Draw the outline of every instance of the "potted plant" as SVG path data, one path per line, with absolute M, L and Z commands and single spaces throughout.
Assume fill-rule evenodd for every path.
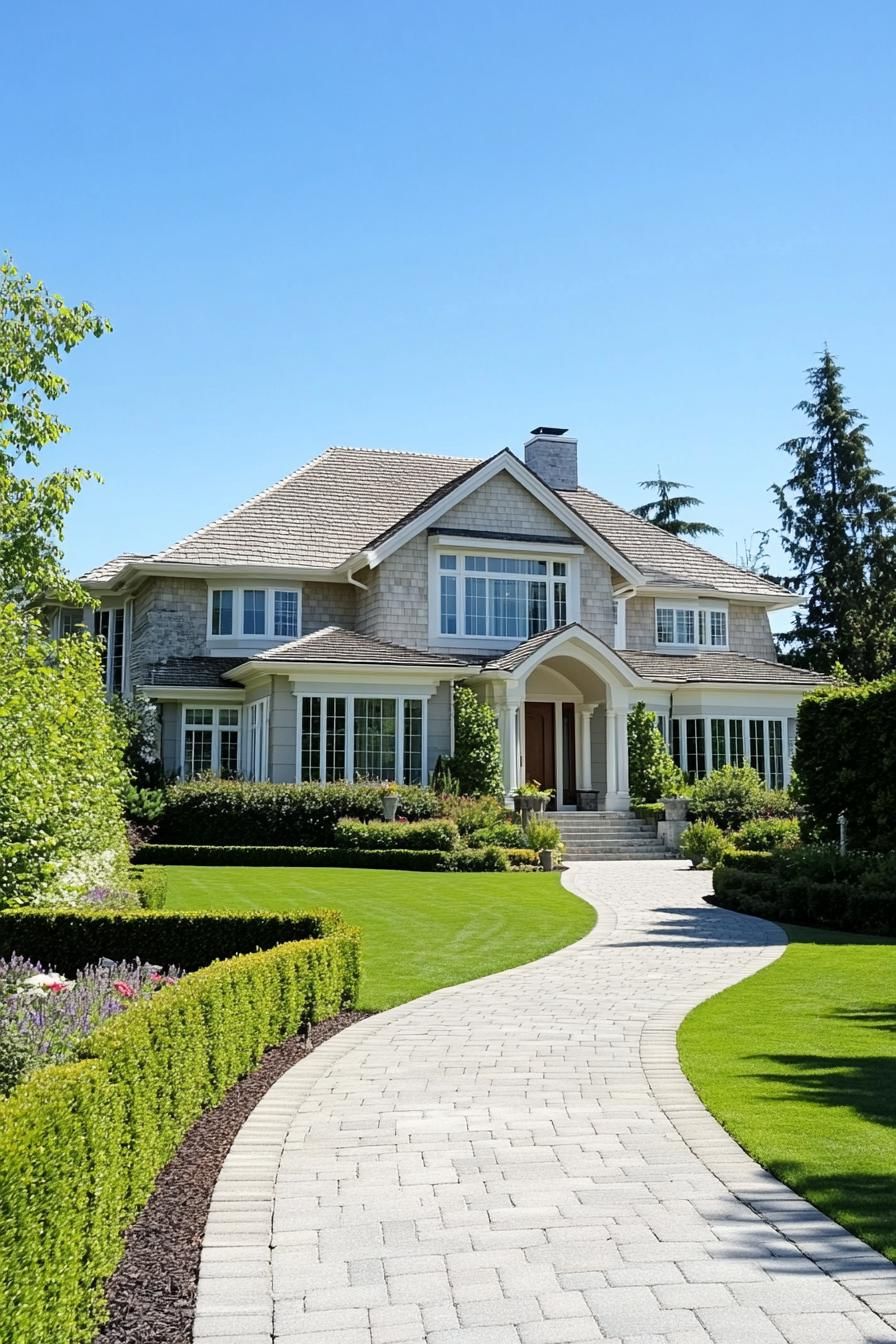
M 538 852 L 543 871 L 550 871 L 554 868 L 555 858 L 562 854 L 563 844 L 558 826 L 553 822 L 530 816 L 526 830 L 526 842 L 528 847 Z
M 395 820 L 400 798 L 397 785 L 393 782 L 389 782 L 384 786 L 382 796 L 382 810 L 384 820 L 390 822 Z
M 530 781 L 519 786 L 513 793 L 515 810 L 523 814 L 524 824 L 527 815 L 537 812 L 542 812 L 553 795 L 553 790 L 543 789 L 538 781 Z

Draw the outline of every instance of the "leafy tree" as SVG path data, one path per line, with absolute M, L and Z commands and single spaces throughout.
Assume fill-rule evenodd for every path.
M 681 518 L 682 511 L 702 506 L 703 500 L 689 495 L 673 495 L 673 491 L 689 488 L 687 484 L 665 479 L 658 466 L 656 479 L 641 481 L 639 487 L 656 493 L 657 497 L 646 504 L 636 507 L 633 511 L 635 515 L 645 519 L 675 536 L 691 537 L 708 534 L 720 535 L 719 529 L 705 522 Z
M 81 606 L 90 599 L 63 571 L 61 544 L 65 519 L 85 480 L 98 478 L 84 468 L 66 468 L 38 476 L 43 450 L 58 442 L 68 428 L 50 407 L 68 391 L 68 383 L 56 369 L 62 358 L 90 335 L 98 337 L 111 329 L 108 322 L 95 314 L 87 302 L 71 308 L 28 274 L 21 274 L 8 257 L 0 263 L 0 598 L 26 608 L 38 605 L 48 597 Z
M 455 748 L 451 763 L 451 772 L 462 793 L 473 795 L 498 795 L 503 793 L 500 740 L 495 715 L 491 708 L 479 700 L 471 688 L 460 685 L 455 688 L 454 712 L 455 716 Z
M 110 708 L 117 721 L 119 734 L 124 743 L 123 762 L 131 784 L 138 790 L 159 788 L 164 781 L 164 773 L 158 752 L 158 712 L 156 706 L 142 695 L 135 695 L 132 699 L 126 700 L 119 696 L 113 698 Z
M 674 762 L 658 729 L 654 713 L 648 710 L 643 702 L 638 702 L 629 713 L 627 723 L 629 762 L 629 788 L 632 799 L 641 803 L 655 802 L 662 798 L 679 794 L 685 785 L 684 775 Z
M 744 569 L 751 571 L 759 575 L 768 575 L 769 571 L 768 556 L 768 550 L 770 539 L 773 529 L 756 529 L 739 544 L 735 543 L 735 553 L 737 565 Z
M 881 483 L 869 460 L 870 441 L 865 420 L 844 394 L 840 367 L 826 348 L 816 366 L 806 372 L 811 395 L 796 407 L 808 417 L 810 432 L 779 445 L 794 460 L 791 474 L 784 484 L 772 487 L 781 518 L 781 543 L 793 571 L 781 581 L 793 590 L 807 593 L 806 607 L 797 612 L 792 628 L 779 637 L 788 661 L 829 673 L 839 663 L 851 677 L 870 680 L 892 669 L 896 660 L 896 492 Z

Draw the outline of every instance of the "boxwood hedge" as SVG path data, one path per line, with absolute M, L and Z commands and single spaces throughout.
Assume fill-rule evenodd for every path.
M 353 1005 L 359 976 L 357 933 L 324 917 L 331 932 L 323 938 L 290 943 L 208 966 L 105 1024 L 87 1040 L 82 1061 L 41 1069 L 0 1102 L 0 1344 L 85 1344 L 93 1339 L 104 1315 L 103 1285 L 122 1255 L 123 1234 L 149 1196 L 157 1176 L 201 1112 L 217 1103 L 232 1084 L 256 1066 L 264 1050 L 309 1025 Z
M 787 923 L 896 937 L 896 856 L 853 853 L 842 856 L 827 847 L 807 847 L 801 850 L 770 852 L 731 851 L 713 872 L 714 903 L 740 912 Z
M 388 850 L 358 850 L 323 847 L 200 845 L 151 844 L 141 848 L 136 856 L 141 864 L 237 866 L 329 867 L 431 871 L 503 871 L 498 857 L 504 852 L 493 845 L 483 849 L 433 850 L 398 849 Z

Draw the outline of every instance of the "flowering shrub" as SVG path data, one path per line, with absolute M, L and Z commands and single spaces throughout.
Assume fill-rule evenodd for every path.
M 131 1002 L 149 998 L 163 986 L 175 984 L 180 973 L 146 964 L 108 961 L 87 968 L 71 979 L 52 971 L 44 971 L 39 964 L 14 955 L 0 962 L 0 1095 L 9 1092 L 21 1079 L 38 1068 L 75 1059 L 82 1041 L 96 1028 L 128 1007 Z

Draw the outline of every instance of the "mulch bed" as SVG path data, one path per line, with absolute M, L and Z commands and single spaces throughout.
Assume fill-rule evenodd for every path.
M 127 1233 L 125 1256 L 105 1287 L 110 1319 L 95 1340 L 97 1344 L 191 1344 L 202 1239 L 213 1190 L 221 1168 L 239 1129 L 268 1089 L 292 1066 L 317 1045 L 369 1014 L 349 1011 L 313 1026 L 308 1037 L 304 1032 L 267 1051 L 255 1072 L 235 1084 L 216 1107 L 206 1112 L 191 1128 L 174 1157 L 159 1175 L 152 1197 Z

